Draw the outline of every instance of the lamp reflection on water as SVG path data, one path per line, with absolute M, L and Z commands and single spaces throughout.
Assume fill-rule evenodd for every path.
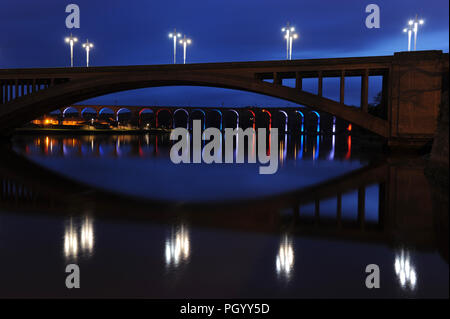
M 185 225 L 179 226 L 174 233 L 172 230 L 172 234 L 166 239 L 165 246 L 165 254 L 166 266 L 173 266 L 177 267 L 181 261 L 184 262 L 188 261 L 190 253 L 190 241 L 188 229 Z
M 282 167 L 286 160 L 287 154 L 287 134 L 284 134 L 284 139 L 280 140 L 279 149 L 279 161 Z
M 94 237 L 93 222 L 87 216 L 81 226 L 81 233 L 80 238 L 81 236 L 81 243 L 80 241 L 82 251 L 85 251 L 92 254 L 94 242 Z
M 417 282 L 417 274 L 414 265 L 412 265 L 410 257 L 409 252 L 405 253 L 403 249 L 400 254 L 396 255 L 394 265 L 395 271 L 399 281 L 402 289 L 408 289 L 415 290 Z
M 64 239 L 64 256 L 67 258 L 72 258 L 76 259 L 81 254 L 92 255 L 94 246 L 94 232 L 93 221 L 90 217 L 85 217 L 78 225 L 71 217 L 65 228 Z
M 278 253 L 276 257 L 276 269 L 277 275 L 285 278 L 289 279 L 292 273 L 294 264 L 294 253 L 292 240 L 287 236 L 289 235 L 284 235 L 281 241 Z
M 70 219 L 70 225 L 66 227 L 64 237 L 64 253 L 66 258 L 72 257 L 76 258 L 78 253 L 78 236 L 75 228 L 73 224 L 72 219 Z

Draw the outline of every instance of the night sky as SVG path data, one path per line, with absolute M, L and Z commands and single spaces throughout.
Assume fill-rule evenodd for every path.
M 188 63 L 269 60 L 280 60 L 285 58 L 285 44 L 281 29 L 289 20 L 301 37 L 294 42 L 293 59 L 332 57 L 387 55 L 407 49 L 407 37 L 402 31 L 408 19 L 414 17 L 416 13 L 425 20 L 425 24 L 419 31 L 418 50 L 449 50 L 449 2 L 445 0 L 410 0 L 406 1 L 378 0 L 364 1 L 308 0 L 197 0 L 193 1 L 121 0 L 98 1 L 88 0 L 65 1 L 43 0 L 3 0 L 0 9 L 0 68 L 35 67 L 60 67 L 70 65 L 69 47 L 63 40 L 72 31 L 80 40 L 74 50 L 76 66 L 85 66 L 85 54 L 80 43 L 88 38 L 95 46 L 91 55 L 91 66 L 159 64 L 173 63 L 172 41 L 167 37 L 174 27 L 194 41 L 188 49 Z M 124 92 L 93 99 L 84 103 L 136 105 L 183 105 L 214 106 L 223 104 L 227 106 L 262 105 L 283 106 L 294 105 L 288 102 L 251 93 L 212 88 L 180 87 L 166 87 Z M 78 4 L 81 11 L 81 29 L 68 30 L 65 25 L 65 7 L 70 3 Z M 379 4 L 381 12 L 381 29 L 368 29 L 365 25 L 365 6 L 371 3 Z M 182 63 L 182 47 L 178 45 L 178 61 Z

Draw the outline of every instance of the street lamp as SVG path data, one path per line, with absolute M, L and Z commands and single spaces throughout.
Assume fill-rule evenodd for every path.
M 82 44 L 83 48 L 85 48 L 86 52 L 86 66 L 89 67 L 89 57 L 90 49 L 93 48 L 93 44 L 91 43 L 87 40 L 86 41 L 86 42 Z
M 70 44 L 71 63 L 71 67 L 73 67 L 73 49 L 74 43 L 78 41 L 78 39 L 77 38 L 72 36 L 72 34 L 71 33 L 70 37 L 66 37 L 65 40 L 65 42 Z
M 290 25 L 289 21 L 286 26 L 282 28 L 282 32 L 286 33 L 285 34 L 286 44 L 286 58 L 287 60 L 291 60 L 292 58 L 292 44 L 293 40 L 298 38 L 298 36 L 295 32 L 295 28 L 291 26 Z
M 178 42 L 183 45 L 183 54 L 184 58 L 183 63 L 186 64 L 186 53 L 187 45 L 192 43 L 191 39 L 186 38 L 186 35 L 183 36 L 185 37 Z
M 412 21 L 414 36 L 414 51 L 416 51 L 417 38 L 418 30 L 418 26 L 424 24 L 424 20 L 422 19 L 419 20 L 418 17 L 417 13 L 416 16 L 414 20 L 415 21 L 411 20 L 409 22 L 410 26 Z
M 408 51 L 411 51 L 411 37 L 413 30 L 413 29 L 412 25 L 408 23 L 408 27 L 403 29 L 403 32 L 408 34 Z M 412 22 L 411 20 L 410 22 Z
M 174 57 L 174 64 L 176 64 L 176 52 L 177 38 L 182 36 L 181 35 L 181 34 L 176 32 L 176 28 L 175 28 L 173 33 L 171 33 L 169 34 L 169 38 L 173 38 Z
M 292 60 L 292 46 L 293 40 L 298 38 L 298 35 L 295 33 L 291 33 L 289 41 L 290 45 L 289 52 L 289 60 Z

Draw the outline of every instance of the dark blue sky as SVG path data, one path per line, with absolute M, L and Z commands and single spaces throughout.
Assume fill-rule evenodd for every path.
M 77 3 L 81 10 L 81 28 L 71 30 L 83 42 L 88 38 L 95 44 L 91 57 L 91 66 L 115 65 L 164 64 L 172 62 L 172 43 L 167 34 L 175 27 L 193 39 L 193 43 L 188 49 L 188 62 L 206 62 L 276 60 L 285 59 L 285 43 L 280 29 L 289 20 L 297 29 L 301 38 L 294 43 L 293 58 L 345 57 L 351 56 L 388 55 L 407 49 L 407 36 L 401 32 L 408 19 L 417 13 L 427 21 L 419 31 L 418 50 L 438 49 L 449 52 L 449 2 L 445 0 L 370 0 L 366 1 L 356 0 L 339 1 L 333 0 L 227 0 L 164 1 L 156 0 L 113 0 L 105 1 L 83 0 L 68 1 L 40 0 L 4 0 L 1 5 L 0 16 L 0 68 L 25 67 L 57 67 L 69 65 L 69 48 L 63 38 L 72 32 L 65 27 L 65 7 L 70 3 Z M 97 98 L 88 102 L 110 104 L 217 105 L 221 104 L 233 106 L 262 104 L 269 105 L 292 105 L 287 102 L 254 94 L 211 88 L 171 87 L 125 92 Z M 371 3 L 378 4 L 381 10 L 381 29 L 367 29 L 365 25 L 365 6 Z M 79 42 L 75 50 L 75 66 L 84 66 L 85 54 Z M 182 60 L 182 49 L 178 47 L 178 62 Z

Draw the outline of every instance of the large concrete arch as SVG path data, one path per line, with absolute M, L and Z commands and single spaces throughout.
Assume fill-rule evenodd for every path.
M 388 123 L 381 119 L 363 112 L 358 109 L 346 106 L 337 102 L 309 93 L 292 88 L 278 85 L 243 76 L 213 74 L 206 72 L 142 72 L 124 73 L 119 72 L 108 76 L 98 75 L 80 79 L 75 79 L 23 97 L 12 101 L 3 106 L 0 111 L 0 126 L 3 131 L 11 130 L 55 109 L 54 105 L 70 105 L 91 98 L 117 92 L 142 88 L 168 86 L 198 86 L 215 87 L 240 90 L 257 93 L 282 99 L 304 105 L 316 110 L 330 113 L 347 121 L 354 123 L 382 136 L 388 136 Z

